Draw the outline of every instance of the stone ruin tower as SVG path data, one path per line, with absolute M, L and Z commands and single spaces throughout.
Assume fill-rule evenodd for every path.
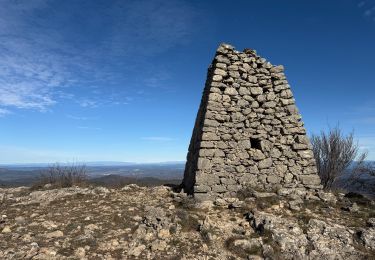
M 209 68 L 203 95 L 197 116 L 189 148 L 182 186 L 185 192 L 203 198 L 233 196 L 236 191 L 249 186 L 259 190 L 274 191 L 282 188 L 305 189 L 320 189 L 321 186 L 310 143 L 290 88 L 286 79 L 283 66 L 274 66 L 269 62 L 257 55 L 254 50 L 246 49 L 242 52 L 237 51 L 231 46 L 227 44 L 221 44 L 217 50 L 215 57 Z

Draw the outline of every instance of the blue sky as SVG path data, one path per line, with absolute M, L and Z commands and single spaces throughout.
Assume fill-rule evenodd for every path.
M 361 148 L 369 150 L 369 159 L 375 160 L 375 65 L 375 0 L 289 1 L 215 1 L 151 0 L 123 1 L 27 0 L 0 0 L 0 163 L 91 161 L 122 161 L 151 162 L 185 160 L 186 155 L 209 64 L 218 45 L 222 42 L 232 43 L 237 49 L 252 48 L 274 64 L 283 64 L 308 132 L 315 133 L 339 122 L 346 133 L 354 129 Z

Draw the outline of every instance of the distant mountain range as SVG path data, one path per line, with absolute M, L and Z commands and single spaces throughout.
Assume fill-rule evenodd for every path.
M 148 185 L 151 183 L 158 184 L 166 182 L 176 183 L 180 181 L 182 178 L 185 166 L 185 162 L 171 162 L 149 163 L 115 162 L 77 162 L 76 165 L 86 165 L 87 175 L 89 179 L 98 183 L 121 183 L 141 183 Z M 41 175 L 47 171 L 49 166 L 54 165 L 47 163 L 29 163 L 27 164 L 16 164 L 0 165 L 0 186 L 18 186 L 25 185 L 27 186 L 33 184 Z M 60 166 L 71 165 L 71 163 L 61 163 Z
M 146 163 L 132 162 L 110 161 L 92 161 L 88 162 L 80 161 L 82 162 L 66 163 L 58 163 L 59 165 L 63 166 L 75 164 L 76 165 L 84 165 L 88 167 L 94 167 L 109 166 L 107 167 L 116 166 L 157 166 L 180 165 L 185 165 L 186 161 L 177 161 L 155 162 Z M 22 168 L 31 167 L 33 168 L 48 167 L 57 163 L 8 163 L 10 164 L 0 164 L 0 168 Z M 368 163 L 375 164 L 375 161 L 365 161 Z M 353 162 L 354 166 L 355 162 Z
M 83 165 L 96 167 L 97 166 L 127 166 L 146 165 L 174 165 L 179 164 L 184 165 L 186 161 L 173 161 L 161 162 L 143 163 L 131 162 L 109 161 L 94 161 L 88 162 L 80 161 L 82 162 L 64 163 L 58 163 L 60 166 L 76 164 L 74 165 Z M 32 167 L 48 167 L 57 163 L 9 163 L 11 164 L 0 164 L 0 167 L 7 168 Z

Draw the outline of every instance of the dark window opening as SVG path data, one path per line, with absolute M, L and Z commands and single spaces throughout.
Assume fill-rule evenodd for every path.
M 250 138 L 251 148 L 258 149 L 258 150 L 262 150 L 261 143 L 262 142 L 258 139 L 254 138 Z

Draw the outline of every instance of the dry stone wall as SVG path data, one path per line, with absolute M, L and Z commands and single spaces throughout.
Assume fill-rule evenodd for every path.
M 239 190 L 248 186 L 264 190 L 276 190 L 282 188 L 309 189 L 320 189 L 321 186 L 310 143 L 290 88 L 285 76 L 283 66 L 274 66 L 265 59 L 258 56 L 254 50 L 246 49 L 242 52 L 236 51 L 231 45 L 223 44 L 218 48 L 214 59 L 208 70 L 206 83 L 190 143 L 182 186 L 187 193 L 200 197 L 232 196 Z

